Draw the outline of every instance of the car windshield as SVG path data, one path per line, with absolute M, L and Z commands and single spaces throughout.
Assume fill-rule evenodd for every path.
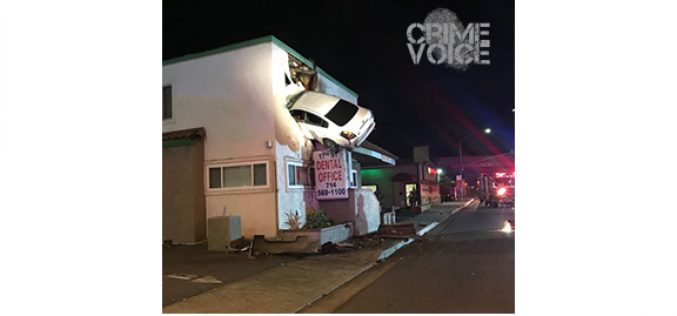
M 339 126 L 343 126 L 349 122 L 355 115 L 358 110 L 357 106 L 354 105 L 348 102 L 340 99 L 337 103 L 325 116 L 333 122 Z

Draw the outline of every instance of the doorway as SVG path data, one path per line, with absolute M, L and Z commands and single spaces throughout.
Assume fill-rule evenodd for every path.
M 407 207 L 410 207 L 415 206 L 419 204 L 418 193 L 418 188 L 416 183 L 409 183 L 405 184 L 405 202 Z

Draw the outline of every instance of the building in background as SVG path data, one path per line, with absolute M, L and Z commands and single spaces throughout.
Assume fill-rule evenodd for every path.
M 481 175 L 493 175 L 497 173 L 514 174 L 515 170 L 514 151 L 501 154 L 488 156 L 463 156 L 463 164 L 461 164 L 460 158 L 456 156 L 439 157 L 435 160 L 438 166 L 445 170 L 453 190 L 459 195 L 461 188 L 465 188 L 466 192 L 472 195 L 476 189 Z M 463 167 L 463 177 L 466 182 L 457 181 L 455 176 L 460 174 Z
M 414 159 L 399 159 L 396 166 L 363 168 L 361 172 L 363 186 L 368 187 L 375 191 L 383 208 L 410 208 L 416 211 L 424 211 L 434 205 L 441 203 L 439 180 L 442 175 L 437 165 L 430 160 L 427 146 L 414 147 Z

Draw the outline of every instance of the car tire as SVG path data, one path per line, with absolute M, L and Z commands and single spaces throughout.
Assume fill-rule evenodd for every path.
M 337 154 L 338 152 L 339 146 L 333 141 L 329 139 L 323 139 L 323 144 L 326 149 L 332 154 Z

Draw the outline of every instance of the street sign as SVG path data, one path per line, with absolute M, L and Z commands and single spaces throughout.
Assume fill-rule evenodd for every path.
M 346 163 L 346 154 L 345 150 L 341 150 L 338 154 L 334 155 L 325 150 L 313 152 L 313 158 L 315 165 L 315 187 L 316 199 L 321 200 L 348 199 L 348 194 L 349 181 Z

